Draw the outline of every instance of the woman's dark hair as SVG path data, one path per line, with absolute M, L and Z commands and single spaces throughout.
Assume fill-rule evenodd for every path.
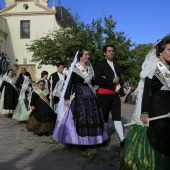
M 110 45 L 108 44 L 104 46 L 103 47 L 103 53 L 106 53 L 107 49 L 107 47 L 113 47 L 111 48 L 115 49 L 114 45 Z
M 11 71 L 13 72 L 13 69 L 8 69 L 7 74 Z
M 41 74 L 41 78 L 45 77 L 44 76 L 44 75 L 48 75 L 48 72 L 46 71 L 42 71 Z
M 167 44 L 170 44 L 170 38 L 168 37 L 166 37 L 162 39 L 156 46 L 156 55 L 159 56 L 160 56 L 160 52 L 161 54 L 164 50 Z
M 85 50 L 86 51 L 90 51 L 86 49 L 79 49 L 78 55 L 77 56 L 77 60 L 80 61 L 80 57 L 82 57 Z

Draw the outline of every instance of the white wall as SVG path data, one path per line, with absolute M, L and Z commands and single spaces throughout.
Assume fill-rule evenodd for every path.
M 0 18 L 0 51 L 6 53 L 5 44 L 6 39 L 5 38 L 7 34 L 6 31 L 6 24 L 7 24 L 5 19 L 1 17 Z
M 5 13 L 7 13 L 10 15 L 4 17 L 7 21 L 7 28 L 6 28 L 8 35 L 6 39 L 6 52 L 10 58 L 10 65 L 9 67 L 15 70 L 15 64 L 23 64 L 23 59 L 27 57 L 27 63 L 30 64 L 35 64 L 30 61 L 32 56 L 32 54 L 26 51 L 26 44 L 32 43 L 31 42 L 35 39 L 37 39 L 41 37 L 46 36 L 46 34 L 57 29 L 59 29 L 59 26 L 56 21 L 55 17 L 55 13 L 54 11 L 50 9 L 42 8 L 36 5 L 35 2 L 29 2 L 23 1 L 25 2 L 19 2 L 15 7 Z M 30 20 L 30 39 L 21 39 L 20 36 L 20 21 L 22 20 Z M 40 73 L 44 70 L 48 71 L 49 73 L 50 74 L 56 71 L 56 66 L 54 67 L 50 65 L 51 66 L 44 66 L 40 69 L 36 69 L 36 78 L 40 78 Z M 29 8 L 26 11 L 23 7 L 24 4 L 28 4 Z M 36 63 L 36 68 L 38 65 L 38 63 Z M 39 14 L 41 10 L 42 14 Z M 16 59 L 18 59 L 18 62 L 16 62 Z

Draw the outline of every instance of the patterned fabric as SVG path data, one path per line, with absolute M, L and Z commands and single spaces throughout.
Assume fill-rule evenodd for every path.
M 75 91 L 75 99 L 72 101 L 71 106 L 72 111 L 76 128 L 77 132 L 80 136 L 95 136 L 100 135 L 104 132 L 103 131 L 104 122 L 102 117 L 102 113 L 95 97 L 93 93 L 89 87 L 87 86 L 89 85 L 74 85 L 73 90 L 73 94 Z
M 136 125 L 131 128 L 126 139 L 126 143 L 124 148 L 121 166 L 121 169 L 130 170 L 143 170 L 147 169 L 152 170 L 168 170 L 170 166 L 170 136 L 169 132 L 170 126 L 170 118 L 160 119 L 149 122 L 149 128 Z M 150 118 L 168 114 L 170 111 L 170 107 L 169 103 L 170 99 L 170 91 L 164 89 L 168 89 L 168 86 L 159 70 L 156 69 L 153 77 L 152 84 L 150 91 L 150 97 L 148 94 L 149 100 L 149 105 L 148 109 Z
M 86 145 L 94 145 L 103 143 L 104 141 L 108 139 L 108 135 L 107 132 L 102 115 L 102 113 L 98 103 L 95 95 L 90 86 L 89 87 L 90 82 L 87 84 L 84 78 L 79 70 L 74 67 L 70 76 L 69 82 L 64 85 L 66 89 L 65 90 L 64 94 L 63 99 L 70 99 L 71 103 L 68 109 L 63 108 L 59 106 L 58 109 L 57 110 L 59 114 L 57 118 L 56 125 L 53 135 L 53 139 L 59 142 L 67 144 Z M 73 96 L 71 95 L 75 95 L 74 99 L 72 101 L 70 97 L 71 96 Z M 62 98 L 63 93 L 62 91 L 61 99 L 60 101 L 62 100 Z M 64 101 L 63 101 L 62 102 L 64 107 Z M 59 103 L 59 105 L 62 103 L 60 102 Z M 62 113 L 61 115 L 61 111 L 63 111 Z M 66 87 L 67 84 L 67 89 Z
M 130 128 L 128 135 L 126 139 L 125 146 L 123 152 L 123 154 L 121 163 L 120 170 L 168 170 L 170 166 L 170 157 L 160 153 L 153 149 L 149 143 L 146 135 L 147 127 L 137 126 L 139 125 L 134 125 L 134 126 Z

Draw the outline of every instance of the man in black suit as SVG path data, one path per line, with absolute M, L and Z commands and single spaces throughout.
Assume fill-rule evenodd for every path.
M 57 72 L 52 73 L 49 78 L 50 81 L 52 77 L 52 91 L 53 91 L 56 85 L 59 80 L 65 80 L 66 79 L 66 75 L 64 74 L 63 73 L 64 68 L 64 64 L 60 62 L 58 63 L 57 64 Z M 54 104 L 58 103 L 59 99 L 58 97 L 54 96 Z
M 121 119 L 121 102 L 123 102 L 124 96 L 123 83 L 121 79 L 121 74 L 119 65 L 113 61 L 114 57 L 114 46 L 112 45 L 105 45 L 103 48 L 104 57 L 105 57 L 103 60 L 97 63 L 96 64 L 94 69 L 95 73 L 95 81 L 96 83 L 99 87 L 97 92 L 100 105 L 102 110 L 105 123 L 107 123 L 109 119 L 109 115 L 111 111 L 112 117 L 113 122 L 114 120 L 114 125 L 120 139 L 120 146 L 123 147 L 125 141 L 123 129 Z
M 49 79 L 50 81 L 52 76 L 52 90 L 54 90 L 56 83 L 60 80 L 65 80 L 65 75 L 63 73 L 64 68 L 64 64 L 62 63 L 57 63 L 57 72 L 55 72 L 50 75 Z

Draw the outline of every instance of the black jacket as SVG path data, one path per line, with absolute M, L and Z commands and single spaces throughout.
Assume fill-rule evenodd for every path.
M 113 80 L 113 79 L 115 76 L 114 72 L 108 63 L 106 59 L 103 59 L 103 60 L 96 63 L 94 67 L 95 77 L 95 84 L 99 85 L 99 87 L 100 87 L 112 90 L 114 85 Z M 124 96 L 123 83 L 121 77 L 121 73 L 119 65 L 117 63 L 113 62 L 115 70 L 116 73 L 119 78 L 119 82 L 121 86 L 120 91 L 119 89 L 120 96 Z M 101 77 L 104 76 L 105 78 Z
M 21 88 L 24 81 L 24 78 L 21 72 L 17 80 L 16 84 L 17 88 Z M 31 80 L 31 76 L 29 72 L 25 72 L 27 73 L 25 75 L 29 77 Z
M 54 72 L 56 73 L 52 73 L 49 78 L 50 81 L 52 76 L 52 82 L 53 80 L 52 85 L 52 90 L 54 90 L 56 84 L 60 79 L 58 73 L 59 72 Z M 66 80 L 66 75 L 65 78 Z

